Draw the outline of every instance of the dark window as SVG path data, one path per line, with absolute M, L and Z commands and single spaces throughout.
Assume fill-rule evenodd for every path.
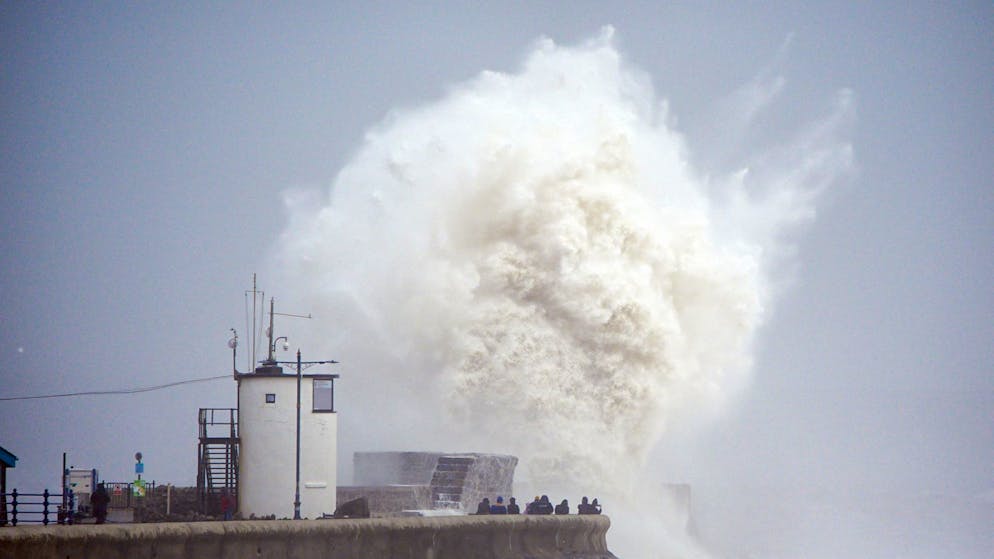
M 333 380 L 313 379 L 313 412 L 333 412 Z
M 265 396 L 265 400 L 267 404 L 271 404 L 276 402 L 276 397 L 275 393 L 267 393 Z

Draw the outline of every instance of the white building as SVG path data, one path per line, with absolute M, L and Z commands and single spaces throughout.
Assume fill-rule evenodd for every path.
M 298 378 L 295 373 L 286 373 L 274 362 L 270 361 L 255 369 L 255 373 L 237 374 L 238 392 L 239 454 L 238 463 L 238 510 L 244 518 L 274 515 L 278 518 L 294 518 L 294 502 L 297 485 L 296 466 L 297 438 L 297 396 Z M 339 376 L 335 374 L 302 374 L 300 381 L 300 514 L 302 518 L 320 518 L 323 513 L 332 514 L 336 508 L 337 434 L 337 415 L 334 408 L 334 380 Z

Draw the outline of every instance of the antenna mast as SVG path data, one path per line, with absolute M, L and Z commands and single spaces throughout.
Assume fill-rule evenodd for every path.
M 274 350 L 273 337 L 274 329 L 273 331 L 274 325 L 273 321 L 274 319 L 274 298 L 271 297 L 270 312 L 270 319 L 268 331 L 268 355 L 266 363 L 274 362 L 273 352 Z
M 246 297 L 251 293 L 253 300 L 252 306 L 251 337 L 250 346 L 246 352 L 247 364 L 247 370 L 250 371 L 254 370 L 257 353 L 257 346 L 260 340 L 257 324 L 259 321 L 259 312 L 258 303 L 260 296 L 264 302 L 264 292 L 257 289 L 257 274 L 253 273 L 253 285 L 251 290 L 245 292 Z M 247 307 L 245 312 L 248 313 Z

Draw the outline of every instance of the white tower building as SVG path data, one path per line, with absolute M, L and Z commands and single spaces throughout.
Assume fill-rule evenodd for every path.
M 274 515 L 278 518 L 295 518 L 295 503 L 299 490 L 299 518 L 320 518 L 324 513 L 332 514 L 336 507 L 337 475 L 337 416 L 334 405 L 334 380 L 340 376 L 336 374 L 286 374 L 272 357 L 273 345 L 270 341 L 270 356 L 255 372 L 235 375 L 238 386 L 239 455 L 238 510 L 244 518 Z M 300 408 L 298 425 L 298 386 Z M 301 364 L 298 350 L 298 370 Z M 299 449 L 299 475 L 297 470 Z

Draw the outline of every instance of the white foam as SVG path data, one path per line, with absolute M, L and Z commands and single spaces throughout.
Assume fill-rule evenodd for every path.
M 667 124 L 669 116 L 644 73 L 625 64 L 608 32 L 577 48 L 540 41 L 516 74 L 485 72 L 431 105 L 396 112 L 368 134 L 360 150 L 334 181 L 328 201 L 318 208 L 311 199 L 290 204 L 291 222 L 281 242 L 282 267 L 309 308 L 335 314 L 324 341 L 339 352 L 348 343 L 352 370 L 363 370 L 365 384 L 404 398 L 388 402 L 402 431 L 413 424 L 437 438 L 457 435 L 468 450 L 512 453 L 520 458 L 519 481 L 533 488 L 557 487 L 592 494 L 631 495 L 640 470 L 670 421 L 717 405 L 739 386 L 750 365 L 750 341 L 761 323 L 768 298 L 763 271 L 782 227 L 810 214 L 814 179 L 848 164 L 846 145 L 815 161 L 794 158 L 778 173 L 767 167 L 753 180 L 745 171 L 707 180 L 690 165 L 682 137 Z

